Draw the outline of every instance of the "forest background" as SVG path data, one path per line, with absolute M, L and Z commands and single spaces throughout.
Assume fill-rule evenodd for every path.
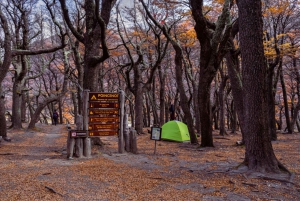
M 201 134 L 201 147 L 213 146 L 212 130 L 219 130 L 221 136 L 242 129 L 242 142 L 246 144 L 246 163 L 255 170 L 277 172 L 279 168 L 285 169 L 274 156 L 270 141 L 277 139 L 276 129 L 292 134 L 295 128 L 300 129 L 298 114 L 300 107 L 299 95 L 300 91 L 299 58 L 299 2 L 286 0 L 266 1 L 253 1 L 251 5 L 244 1 L 215 0 L 209 1 L 192 0 L 188 1 L 169 1 L 165 0 L 121 2 L 110 0 L 94 1 L 38 0 L 8 0 L 1 2 L 1 53 L 0 74 L 1 88 L 0 111 L 0 135 L 7 140 L 9 136 L 6 121 L 11 120 L 13 129 L 22 128 L 22 122 L 29 122 L 28 129 L 33 129 L 38 121 L 49 125 L 54 109 L 58 109 L 61 123 L 75 123 L 77 115 L 82 114 L 82 92 L 85 88 L 91 91 L 110 92 L 126 91 L 126 111 L 134 128 L 141 134 L 144 126 L 161 125 L 169 120 L 169 106 L 174 103 L 176 114 L 176 119 L 185 122 L 189 128 L 192 144 L 198 144 L 197 134 Z M 247 8 L 255 11 L 253 16 L 247 12 Z M 253 65 L 244 62 L 249 61 L 248 55 Z M 270 160 L 261 163 L 265 157 Z M 251 141 L 251 136 L 258 140 Z M 246 21 L 252 17 L 252 22 Z M 254 29 L 249 28 L 254 24 Z

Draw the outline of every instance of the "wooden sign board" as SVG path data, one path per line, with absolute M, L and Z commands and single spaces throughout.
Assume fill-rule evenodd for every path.
M 87 131 L 81 130 L 71 130 L 69 131 L 70 135 L 71 138 L 86 137 L 88 136 Z
M 88 126 L 89 136 L 92 137 L 103 136 L 118 135 L 119 130 L 120 126 L 120 108 L 119 110 L 120 105 L 119 101 L 120 95 L 119 93 L 107 93 L 93 92 L 89 92 L 88 107 L 89 111 L 88 112 Z
M 118 132 L 120 131 L 116 130 L 111 130 L 107 131 L 89 131 L 89 136 L 91 137 L 106 136 L 111 136 L 118 135 Z

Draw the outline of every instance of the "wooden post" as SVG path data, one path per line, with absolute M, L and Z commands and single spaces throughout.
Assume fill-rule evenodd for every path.
M 73 138 L 71 138 L 71 134 L 69 130 L 68 134 L 67 143 L 67 158 L 69 159 L 73 159 L 74 148 L 75 144 L 75 139 Z
M 124 128 L 123 132 L 125 144 L 125 150 L 128 152 L 130 152 L 130 146 L 129 135 L 128 120 L 128 114 L 124 114 L 124 119 L 123 130 Z
M 76 138 L 75 148 L 75 152 L 77 157 L 82 158 L 83 156 L 83 139 L 81 138 Z M 83 128 L 83 116 L 81 115 L 77 115 L 76 128 L 78 130 L 82 130 Z
M 131 128 L 130 135 L 130 152 L 131 152 L 135 154 L 137 154 L 137 136 L 136 138 L 137 133 L 136 130 L 132 129 Z
M 75 153 L 78 158 L 82 158 L 83 156 L 83 139 L 81 138 L 76 138 Z
M 120 104 L 119 102 L 120 106 L 120 126 L 118 142 L 118 152 L 120 153 L 124 153 L 124 144 L 123 129 L 123 125 L 124 111 L 125 95 L 124 91 L 121 90 L 119 91 L 120 95 L 120 99 L 119 97 Z
M 84 90 L 83 93 L 83 127 L 82 129 L 86 131 L 88 130 L 88 104 L 89 94 L 89 90 Z M 83 151 L 83 155 L 86 157 L 90 158 L 91 156 L 91 139 L 88 137 L 87 137 L 83 139 L 83 147 L 84 145 Z
M 85 138 L 84 139 L 84 144 L 83 155 L 88 158 L 91 158 L 91 138 L 87 137 Z

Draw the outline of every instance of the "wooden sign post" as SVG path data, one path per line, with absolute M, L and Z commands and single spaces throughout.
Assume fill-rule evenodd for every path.
M 89 92 L 88 95 L 88 99 L 87 103 L 88 107 L 87 109 L 88 113 L 86 121 L 87 129 L 90 137 L 108 136 L 119 135 L 118 144 L 118 152 L 123 154 L 124 150 L 123 127 L 124 106 L 125 98 L 124 92 L 120 91 L 119 93 L 111 93 Z
M 82 118 L 77 118 L 79 122 L 76 122 L 77 128 L 76 130 L 72 130 L 69 132 L 67 146 L 68 158 L 72 160 L 73 152 L 73 148 L 75 143 L 75 151 L 76 155 L 80 158 L 83 156 L 87 157 L 91 157 L 91 141 L 90 137 L 109 136 L 118 135 L 118 152 L 123 154 L 124 150 L 123 125 L 125 96 L 123 90 L 118 93 L 109 93 L 91 92 L 88 90 L 83 90 L 83 109 Z

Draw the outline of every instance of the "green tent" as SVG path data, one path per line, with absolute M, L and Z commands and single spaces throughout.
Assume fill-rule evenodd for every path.
M 161 139 L 166 140 L 176 141 L 178 142 L 189 141 L 190 139 L 189 131 L 188 130 L 187 125 L 179 121 L 174 120 L 166 123 L 162 126 L 162 130 Z

